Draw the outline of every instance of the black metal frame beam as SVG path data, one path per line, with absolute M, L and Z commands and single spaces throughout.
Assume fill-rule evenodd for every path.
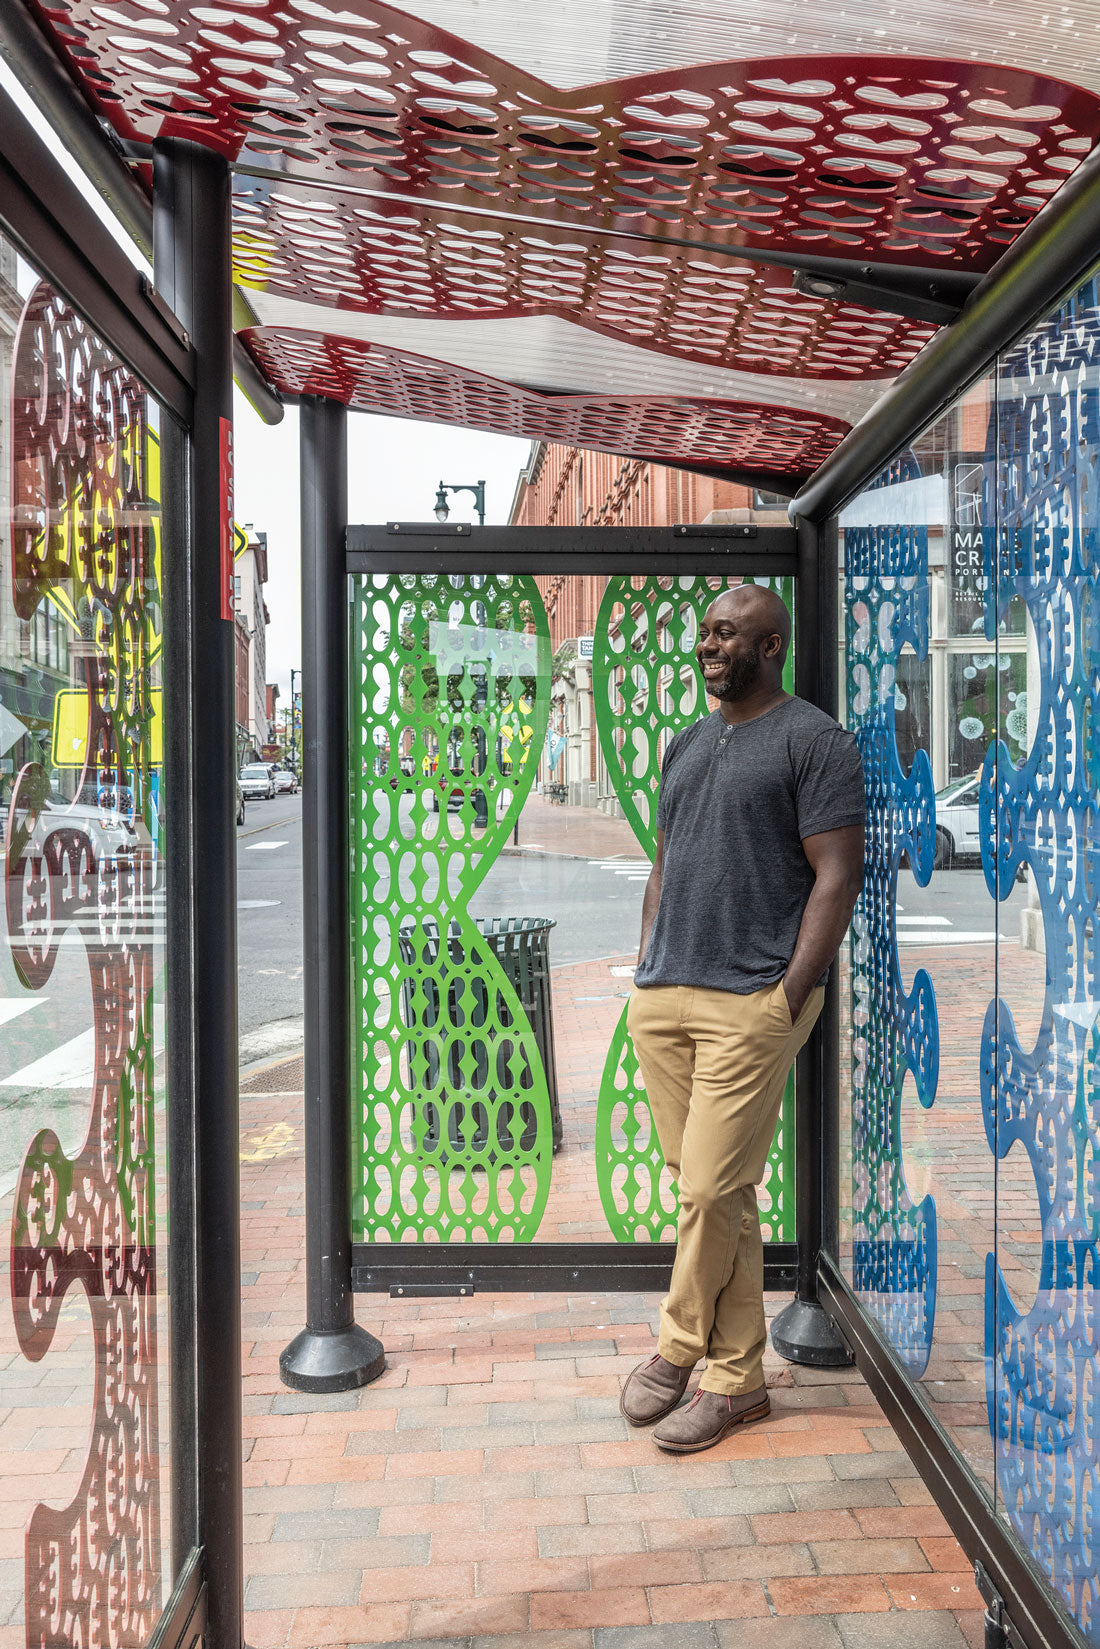
M 202 1553 L 193 1547 L 178 1568 L 175 1585 L 150 1639 L 147 1649 L 196 1649 L 206 1641 L 207 1615 L 206 1607 L 207 1595 L 202 1572 Z
M 194 353 L 187 333 L 156 304 L 149 285 L 7 93 L 0 89 L 0 225 L 38 270 L 76 307 L 100 336 L 146 384 L 165 408 L 186 423 L 191 419 L 195 377 Z
M 352 1288 L 357 1292 L 419 1293 L 506 1292 L 664 1291 L 668 1288 L 675 1251 L 675 1244 L 565 1243 L 540 1241 L 500 1247 L 353 1243 L 352 1248 Z M 764 1245 L 764 1289 L 784 1290 L 794 1286 L 797 1264 L 796 1243 L 768 1243 Z
M 473 526 L 466 524 L 392 523 L 347 526 L 346 570 L 349 575 L 409 572 L 550 572 L 566 574 L 697 573 L 705 560 L 708 571 L 765 576 L 794 575 L 798 570 L 797 536 L 793 527 L 734 524 L 710 526 L 632 527 Z
M 852 1360 L 836 1324 L 820 1304 L 817 1285 L 818 1259 L 823 1247 L 835 1247 L 836 1209 L 836 1154 L 832 1143 L 838 1138 L 839 1016 L 838 966 L 830 970 L 822 1012 L 798 1060 L 795 1154 L 795 1194 L 798 1266 L 795 1299 L 772 1323 L 772 1343 L 779 1353 L 794 1363 L 822 1367 L 843 1366 Z M 800 519 L 798 523 L 799 571 L 796 583 L 796 692 L 835 718 L 838 707 L 837 654 L 837 533 L 835 520 L 823 526 Z
M 997 356 L 1033 323 L 1070 293 L 1100 260 L 1100 150 L 1094 149 L 974 290 L 958 319 L 938 333 L 891 385 L 869 413 L 843 439 L 790 503 L 790 515 L 818 521 L 838 512 L 939 414 L 991 367 Z
M 194 1287 L 181 1322 L 190 1325 L 190 1385 L 184 1412 L 193 1424 L 191 1435 L 174 1432 L 187 1456 L 173 1460 L 174 1472 L 187 1473 L 174 1504 L 193 1498 L 194 1542 L 201 1550 L 210 1643 L 218 1649 L 239 1649 L 243 1641 L 243 1491 L 240 1442 L 242 1418 L 236 904 L 235 640 L 233 616 L 226 608 L 231 500 L 228 438 L 232 427 L 229 178 L 225 157 L 185 140 L 166 139 L 154 153 L 154 262 L 158 289 L 195 339 L 197 371 L 190 431 L 167 419 L 162 445 L 165 492 L 174 510 L 165 562 L 166 664 L 166 750 L 183 763 L 167 787 L 169 844 L 176 849 L 168 880 L 171 985 L 165 1022 L 172 1105 L 191 1108 L 193 1182 L 186 1211 L 194 1222 L 175 1236 L 191 1245 Z M 172 1138 L 188 1132 L 177 1117 Z M 183 1352 L 172 1366 L 183 1373 Z
M 1002 1597 L 1016 1635 L 1032 1649 L 1088 1649 L 1087 1642 L 1070 1616 L 1058 1606 L 1048 1580 L 1039 1573 L 1006 1526 L 930 1410 L 919 1385 L 906 1374 L 832 1258 L 821 1255 L 818 1286 L 821 1300 L 842 1328 L 863 1377 L 967 1555 L 980 1563 Z

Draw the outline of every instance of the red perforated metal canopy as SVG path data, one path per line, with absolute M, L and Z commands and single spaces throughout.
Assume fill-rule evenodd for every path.
M 257 316 L 244 338 L 271 381 L 286 393 L 329 393 L 358 408 L 561 440 L 726 473 L 770 474 L 793 490 L 911 359 L 1100 138 L 1100 73 L 1094 65 L 1097 4 L 1041 19 L 1027 0 L 1009 0 L 980 14 L 932 0 L 912 16 L 863 0 L 838 14 L 786 0 L 686 6 L 639 0 L 561 0 L 550 17 L 521 0 L 428 0 L 398 8 L 367 0 L 218 0 L 25 0 L 89 99 L 131 146 L 172 134 L 218 146 L 233 162 L 236 272 Z

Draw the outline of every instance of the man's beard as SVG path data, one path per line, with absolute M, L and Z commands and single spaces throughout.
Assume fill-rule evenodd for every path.
M 762 645 L 758 640 L 747 655 L 728 661 L 726 677 L 705 684 L 707 693 L 713 699 L 730 702 L 742 699 L 759 684 Z

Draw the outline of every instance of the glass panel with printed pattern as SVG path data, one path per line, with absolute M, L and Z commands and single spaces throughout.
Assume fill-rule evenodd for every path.
M 736 578 L 464 575 L 360 578 L 352 585 L 352 775 L 354 1030 L 359 1055 L 353 1148 L 353 1238 L 378 1242 L 674 1241 L 677 1199 L 655 1132 L 624 1015 L 638 948 L 642 897 L 656 841 L 655 804 L 662 755 L 671 735 L 709 711 L 694 652 L 699 618 L 719 590 Z M 766 1240 L 794 1241 L 792 1078 L 759 1197 Z
M 70 305 L 0 236 L 0 615 L 0 820 L 4 885 L 0 979 L 0 1213 L 9 1240 L 0 1246 L 7 1306 L 0 1314 L 0 1403 L 5 1421 L 0 1483 L 5 1507 L 0 1544 L 0 1617 L 20 1641 L 65 1649 L 91 1644 L 147 1645 L 172 1587 L 166 1091 L 163 1052 L 166 867 L 163 831 L 159 410 L 144 388 Z

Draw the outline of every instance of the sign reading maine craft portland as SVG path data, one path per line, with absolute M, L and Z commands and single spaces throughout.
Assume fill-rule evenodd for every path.
M 959 636 L 984 633 L 985 594 L 983 573 L 982 508 L 983 458 L 977 455 L 955 454 L 949 462 L 950 515 L 947 550 L 948 566 L 948 634 Z

